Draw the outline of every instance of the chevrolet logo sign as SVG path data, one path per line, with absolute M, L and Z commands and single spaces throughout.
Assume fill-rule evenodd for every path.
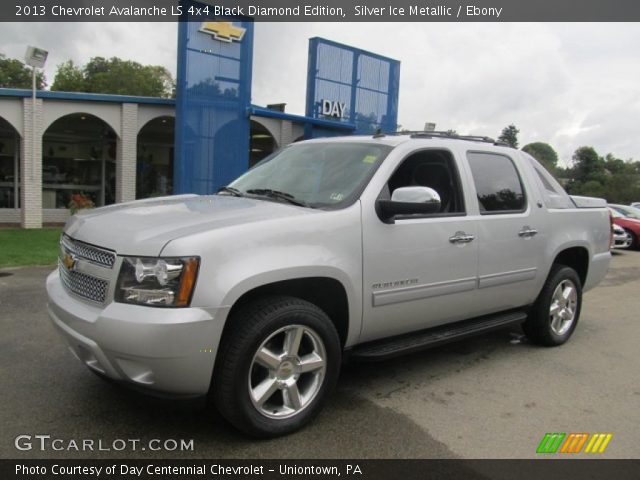
M 236 26 L 234 26 L 232 22 L 203 22 L 199 30 L 200 32 L 211 35 L 214 39 L 230 43 L 234 40 L 240 42 L 245 34 L 246 29 Z
M 73 270 L 74 267 L 76 263 L 76 260 L 74 256 L 68 253 L 65 253 L 63 258 L 62 261 L 63 264 L 67 270 Z

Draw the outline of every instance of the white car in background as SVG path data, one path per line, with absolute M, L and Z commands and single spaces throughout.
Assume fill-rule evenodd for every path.
M 625 216 L 633 219 L 640 220 L 640 209 L 636 207 L 618 204 L 608 204 L 609 207 L 619 212 Z
M 621 227 L 615 224 L 613 224 L 612 248 L 623 249 L 630 248 L 633 242 L 632 236 Z

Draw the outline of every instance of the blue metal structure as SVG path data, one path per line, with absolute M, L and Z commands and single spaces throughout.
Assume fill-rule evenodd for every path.
M 246 171 L 249 161 L 250 135 L 250 115 L 282 119 L 305 124 L 305 138 L 374 132 L 379 129 L 383 131 L 396 131 L 397 121 L 400 62 L 369 52 L 320 38 L 310 38 L 307 89 L 306 117 L 288 114 L 250 105 L 253 45 L 253 23 L 251 18 L 211 18 L 204 22 L 189 22 L 187 14 L 179 23 L 176 113 L 176 158 L 174 164 L 174 192 L 208 194 L 216 191 Z M 330 101 L 340 106 L 341 118 L 323 114 L 322 101 Z M 197 8 L 205 5 L 192 0 L 184 0 L 182 4 L 184 13 L 193 5 Z
M 188 22 L 186 15 L 178 25 L 178 57 L 176 111 L 176 160 L 174 164 L 174 192 L 208 194 L 227 184 L 248 169 L 250 130 L 248 111 L 250 106 L 253 45 L 253 22 L 246 18 L 210 18 L 211 22 L 219 25 L 220 21 L 233 22 L 232 28 L 241 30 L 240 39 L 223 39 L 207 30 L 207 22 Z M 187 11 L 191 5 L 198 7 L 205 6 L 197 2 L 183 1 L 183 11 Z
M 307 83 L 306 116 L 314 118 L 326 118 L 333 121 L 354 124 L 356 128 L 356 133 L 367 134 L 379 130 L 388 132 L 397 130 L 400 62 L 383 56 L 321 38 L 316 37 L 309 40 L 309 54 Z M 323 102 L 330 102 L 344 106 L 344 114 L 337 118 L 323 113 Z M 311 125 L 305 127 L 305 137 L 311 137 L 335 135 L 334 131 Z

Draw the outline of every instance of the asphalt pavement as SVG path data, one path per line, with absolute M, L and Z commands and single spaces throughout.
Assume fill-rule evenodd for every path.
M 374 364 L 353 364 L 344 366 L 337 389 L 320 415 L 310 426 L 288 437 L 264 441 L 250 439 L 232 429 L 211 407 L 152 399 L 111 384 L 92 374 L 71 355 L 46 316 L 44 280 L 53 267 L 42 267 L 0 270 L 0 383 L 3 395 L 0 410 L 0 458 L 463 458 L 532 458 L 545 432 L 604 432 L 614 434 L 606 451 L 597 458 L 640 458 L 640 315 L 640 252 L 628 251 L 615 254 L 606 281 L 584 296 L 582 316 L 572 340 L 560 348 L 543 348 L 529 344 L 519 329 L 507 329 L 432 350 Z M 140 449 L 152 439 L 167 440 L 193 440 L 193 450 L 167 452 Z M 63 450 L 40 450 L 34 435 L 50 435 Z M 94 451 L 78 451 L 68 448 L 71 441 L 94 440 Z M 114 450 L 118 439 L 141 439 L 137 449 Z M 31 450 L 17 450 L 14 439 L 21 435 L 31 435 Z

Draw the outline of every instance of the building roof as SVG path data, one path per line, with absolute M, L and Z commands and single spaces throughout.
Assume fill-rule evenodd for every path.
M 42 90 L 38 90 L 36 93 L 37 98 L 57 100 L 87 101 L 121 103 L 153 104 L 168 105 L 175 105 L 175 99 L 154 97 L 120 95 L 100 94 L 77 92 L 66 92 Z M 28 89 L 0 88 L 0 97 L 12 97 L 23 98 L 32 96 L 32 91 Z

